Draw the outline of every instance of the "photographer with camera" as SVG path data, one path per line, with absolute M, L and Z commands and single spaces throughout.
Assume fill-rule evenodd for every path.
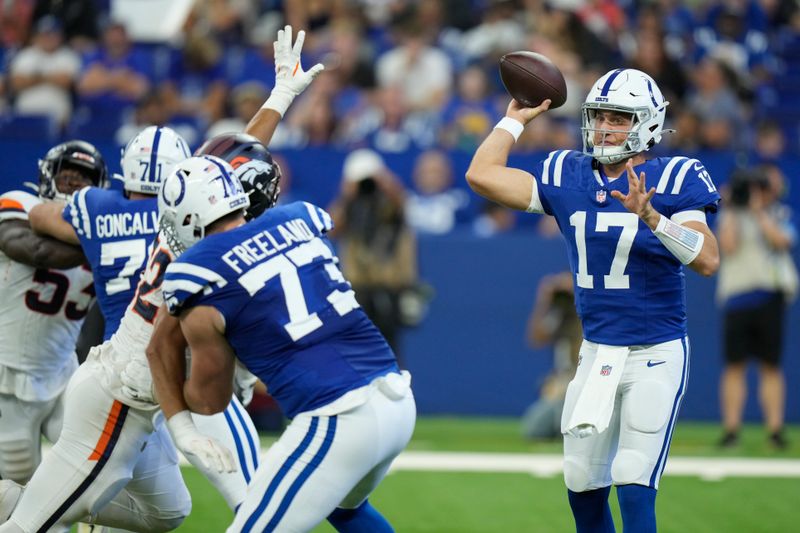
M 783 345 L 783 332 L 787 305 L 795 296 L 798 284 L 797 271 L 789 251 L 796 241 L 796 229 L 792 226 L 790 209 L 779 202 L 784 188 L 784 180 L 780 169 L 772 164 L 753 169 L 735 171 L 730 180 L 728 206 L 720 215 L 717 231 L 722 255 L 716 296 L 724 312 L 723 338 L 725 365 L 720 384 L 720 397 L 724 434 L 719 444 L 723 447 L 732 447 L 738 444 L 743 409 L 747 398 L 746 374 L 748 358 L 755 358 L 759 363 L 759 399 L 770 444 L 779 450 L 788 447 L 783 433 L 785 390 L 784 378 L 780 363 Z
M 333 218 L 334 228 L 330 235 L 337 241 L 343 274 L 351 282 L 357 301 L 384 336 L 396 355 L 401 368 L 405 367 L 399 347 L 399 330 L 402 326 L 413 325 L 421 318 L 423 304 L 421 299 L 414 299 L 418 293 L 417 244 L 415 236 L 405 223 L 405 190 L 400 182 L 385 165 L 380 155 L 369 148 L 352 151 L 345 160 L 340 195 L 327 210 Z

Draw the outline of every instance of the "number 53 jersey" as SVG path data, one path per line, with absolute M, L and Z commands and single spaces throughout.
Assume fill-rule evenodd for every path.
M 646 224 L 610 195 L 613 190 L 628 194 L 627 172 L 609 183 L 592 158 L 578 151 L 553 151 L 545 160 L 534 166 L 533 173 L 536 177 L 530 211 L 544 213 L 554 216 L 567 243 L 569 262 L 574 276 L 576 309 L 581 318 L 585 338 L 593 342 L 625 346 L 666 342 L 686 335 L 685 283 L 682 265 L 661 243 Z M 650 202 L 659 213 L 679 223 L 704 217 L 704 211 L 715 212 L 720 197 L 708 173 L 698 160 L 684 157 L 666 157 L 649 160 L 633 168 L 638 176 L 644 172 L 648 189 L 655 187 L 656 193 Z
M 88 308 L 94 299 L 94 290 L 91 273 L 85 266 L 64 270 L 36 268 L 17 262 L 0 252 L 0 360 L 0 393 L 14 395 L 21 400 L 34 402 L 51 400 L 61 392 L 77 366 L 75 343 Z M 11 220 L 28 220 L 28 213 L 32 207 L 41 202 L 39 198 L 23 191 L 11 191 L 0 196 L 0 222 Z
M 376 377 L 397 369 L 394 355 L 385 340 L 357 303 L 352 288 L 342 275 L 325 233 L 333 227 L 330 216 L 319 208 L 303 201 L 267 210 L 258 218 L 235 229 L 209 236 L 195 244 L 168 266 L 163 284 L 164 299 L 171 314 L 196 306 L 213 306 L 224 316 L 225 336 L 241 362 L 263 381 L 287 417 L 328 405 L 348 392 L 369 384 Z

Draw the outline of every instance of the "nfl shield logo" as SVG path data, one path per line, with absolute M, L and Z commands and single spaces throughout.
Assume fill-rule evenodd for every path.
M 603 365 L 601 368 L 600 375 L 605 376 L 609 376 L 613 367 L 610 365 Z
M 605 190 L 600 190 L 596 191 L 596 201 L 599 203 L 603 203 L 606 201 L 607 193 Z

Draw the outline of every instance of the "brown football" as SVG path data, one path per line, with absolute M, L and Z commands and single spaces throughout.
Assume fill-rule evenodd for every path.
M 527 107 L 536 107 L 547 98 L 551 100 L 550 110 L 559 107 L 565 103 L 567 95 L 566 83 L 562 73 L 548 58 L 543 55 L 528 51 L 518 51 L 506 54 L 501 57 L 499 66 L 501 79 L 508 93 L 516 100 Z

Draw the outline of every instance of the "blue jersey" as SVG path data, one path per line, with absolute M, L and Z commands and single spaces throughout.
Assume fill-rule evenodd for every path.
M 383 337 L 356 302 L 352 288 L 342 275 L 325 233 L 333 227 L 329 215 L 317 207 L 303 201 L 267 210 L 258 218 L 235 229 L 207 237 L 190 248 L 167 268 L 162 287 L 164 298 L 170 313 L 177 314 L 190 307 L 204 305 L 215 307 L 225 318 L 226 338 L 243 364 L 264 382 L 288 417 L 326 405 L 349 391 L 366 385 L 375 377 L 397 369 L 394 354 Z
M 569 262 L 574 276 L 576 308 L 581 318 L 585 338 L 594 342 L 621 346 L 660 343 L 686 335 L 685 286 L 682 265 L 655 236 L 648 226 L 609 194 L 613 189 L 628 194 L 628 182 L 626 174 L 608 183 L 591 157 L 576 151 L 554 151 L 532 168 L 537 182 L 534 195 L 534 204 L 537 195 L 544 212 L 554 216 L 567 243 Z M 715 211 L 720 198 L 708 173 L 698 160 L 682 157 L 652 159 L 634 168 L 638 175 L 644 171 L 648 188 L 656 186 L 656 193 L 651 202 L 654 208 L 666 217 L 682 212 L 696 210 Z
M 138 200 L 128 200 L 121 191 L 87 187 L 73 194 L 62 213 L 63 218 L 75 229 L 85 254 L 91 266 L 98 301 L 105 320 L 104 340 L 108 340 L 118 327 L 121 319 L 134 294 L 148 254 L 148 249 L 158 230 L 158 210 L 156 197 Z

